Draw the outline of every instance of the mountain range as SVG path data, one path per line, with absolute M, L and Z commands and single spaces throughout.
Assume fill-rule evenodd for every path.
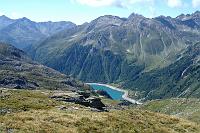
M 199 80 L 200 76 L 199 69 L 199 63 L 200 53 L 199 49 L 200 35 L 200 12 L 198 11 L 192 14 L 181 15 L 174 18 L 162 16 L 154 18 L 145 18 L 144 16 L 133 13 L 127 18 L 122 18 L 110 15 L 102 16 L 88 23 L 81 25 L 76 25 L 70 22 L 59 22 L 55 23 L 51 22 L 37 23 L 24 18 L 15 20 L 10 19 L 4 16 L 0 17 L 1 26 L 0 31 L 0 41 L 12 44 L 17 47 L 25 50 L 34 60 L 63 73 L 69 75 L 85 82 L 115 83 L 120 85 L 124 88 L 139 92 L 138 98 L 152 99 L 174 97 L 199 97 L 200 87 Z
M 36 44 L 50 36 L 58 32 L 68 28 L 73 27 L 76 25 L 71 22 L 63 22 L 65 21 L 59 22 L 50 22 L 52 21 L 46 22 L 38 22 L 40 23 L 34 22 L 32 21 L 24 17 L 25 18 L 15 19 L 11 19 L 5 16 L 1 16 L 0 19 L 0 35 L 1 33 L 0 40 L 3 42 L 9 43 L 17 47 L 18 48 L 23 49 L 28 47 L 34 44 Z

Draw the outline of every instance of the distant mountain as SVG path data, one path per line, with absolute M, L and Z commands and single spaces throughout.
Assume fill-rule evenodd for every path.
M 44 66 L 32 61 L 24 52 L 8 44 L 0 43 L 0 87 L 12 88 L 21 89 L 50 89 L 57 90 L 55 89 L 71 90 L 75 90 L 84 89 L 85 87 L 83 83 L 63 74 L 50 68 Z
M 161 16 L 156 18 L 150 19 L 134 13 L 127 18 L 122 18 L 115 16 L 107 15 L 98 18 L 89 23 L 74 27 L 69 30 L 66 30 L 52 36 L 33 48 L 31 52 L 33 58 L 38 61 L 57 70 L 85 81 L 90 82 L 100 82 L 109 83 L 113 82 L 118 83 L 126 83 L 138 77 L 141 73 L 168 66 L 176 60 L 176 55 L 181 51 L 185 49 L 189 46 L 191 46 L 200 41 L 199 34 L 200 36 L 199 23 L 199 12 L 196 12 L 190 15 L 186 15 L 188 21 L 195 21 L 195 26 L 192 26 L 185 23 L 186 18 L 184 16 L 175 18 Z
M 0 41 L 12 44 L 18 48 L 23 49 L 29 47 L 34 44 L 36 44 L 50 36 L 61 31 L 75 26 L 76 25 L 71 22 L 43 22 L 37 23 L 30 20 L 26 18 L 23 18 L 14 20 L 9 18 L 5 16 L 0 16 Z
M 2 16 L 0 16 L 0 30 L 5 27 L 13 23 L 15 21 L 9 18 L 4 15 Z

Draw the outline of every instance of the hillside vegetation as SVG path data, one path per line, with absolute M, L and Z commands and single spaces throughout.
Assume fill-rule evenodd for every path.
M 6 107 L 7 112 L 0 114 L 0 132 L 17 132 L 24 133 L 41 132 L 48 133 L 65 132 L 78 133 L 76 132 L 85 133 L 91 132 L 94 133 L 101 133 L 103 132 L 108 133 L 112 132 L 119 133 L 123 132 L 130 133 L 195 133 L 200 133 L 200 127 L 196 123 L 174 117 L 137 109 L 117 110 L 113 110 L 109 112 L 94 112 L 87 108 L 82 106 L 63 102 L 58 102 L 48 98 L 51 93 L 48 91 L 43 91 L 13 90 L 3 90 L 0 95 L 1 105 L 0 103 L 1 113 Z
M 170 115 L 174 115 L 175 116 L 184 118 L 195 122 L 200 123 L 200 100 L 198 99 L 193 99 L 179 98 L 174 98 L 176 99 L 157 100 L 148 102 L 141 106 L 140 109 L 145 109 L 150 111 L 162 113 Z

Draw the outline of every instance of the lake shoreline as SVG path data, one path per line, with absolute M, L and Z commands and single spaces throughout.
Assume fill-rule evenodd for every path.
M 129 97 L 128 96 L 128 90 L 124 90 L 110 85 L 97 83 L 87 83 L 85 84 L 92 85 L 96 85 L 108 87 L 108 88 L 119 91 L 124 93 L 122 96 L 123 99 L 131 103 L 141 105 L 142 103 L 133 99 Z

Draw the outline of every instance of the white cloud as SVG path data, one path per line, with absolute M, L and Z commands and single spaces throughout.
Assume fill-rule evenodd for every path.
M 192 4 L 194 8 L 200 7 L 200 0 L 192 0 Z
M 12 12 L 10 17 L 13 19 L 17 19 L 23 17 L 22 15 L 16 12 Z
M 178 7 L 182 7 L 183 5 L 183 4 L 182 0 L 167 0 L 167 3 L 169 7 L 173 8 Z
M 95 7 L 109 6 L 124 7 L 122 8 L 127 7 L 133 4 L 139 3 L 146 2 L 150 3 L 151 1 L 151 3 L 155 1 L 153 0 L 71 0 L 72 2 L 76 2 L 81 4 L 84 5 Z

